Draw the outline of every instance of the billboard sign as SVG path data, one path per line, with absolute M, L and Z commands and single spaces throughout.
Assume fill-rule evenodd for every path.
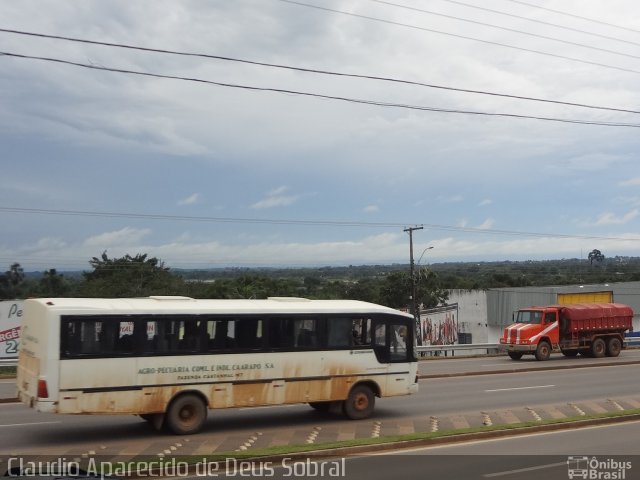
M 18 355 L 18 350 L 20 331 L 21 319 L 23 312 L 23 301 L 0 301 L 0 359 L 17 359 Z
M 458 317 L 458 304 L 448 305 L 431 309 L 421 310 L 420 315 L 420 324 L 422 345 L 449 345 L 458 344 L 458 328 L 459 324 Z

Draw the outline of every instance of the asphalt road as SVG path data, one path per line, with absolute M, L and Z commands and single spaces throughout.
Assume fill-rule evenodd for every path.
M 549 361 L 542 362 L 538 361 L 532 356 L 526 356 L 517 362 L 505 356 L 482 356 L 470 358 L 433 357 L 419 362 L 419 375 L 427 377 L 436 377 L 473 374 L 485 374 L 496 372 L 534 370 L 582 368 L 588 366 L 598 366 L 636 362 L 640 363 L 640 347 L 623 351 L 619 357 L 613 358 L 608 357 L 600 359 L 586 358 L 579 356 L 575 358 L 569 358 L 559 354 L 553 354 Z M 15 397 L 16 392 L 15 379 L 0 379 L 0 399 Z
M 613 478 L 640 479 L 640 458 L 637 441 L 640 435 L 640 423 L 634 422 L 619 425 L 594 427 L 576 430 L 553 432 L 417 449 L 409 451 L 398 451 L 382 455 L 347 458 L 345 466 L 346 478 L 366 478 L 370 480 L 385 480 L 389 478 L 431 478 L 440 480 L 451 479 L 462 480 L 481 479 L 538 480 L 542 478 L 550 480 L 564 480 L 568 478 L 569 468 L 580 467 L 587 470 L 585 478 Z M 624 476 L 613 477 L 608 475 L 615 472 L 623 472 Z M 594 468 L 593 462 L 594 457 L 599 465 Z
M 303 443 L 316 431 L 317 442 L 373 436 L 376 430 L 382 435 L 428 431 L 430 419 L 439 418 L 441 429 L 462 428 L 461 422 L 480 425 L 485 415 L 491 418 L 494 424 L 511 422 L 516 415 L 520 421 L 533 419 L 526 407 L 533 409 L 543 417 L 563 412 L 567 416 L 576 415 L 569 405 L 575 403 L 588 413 L 597 412 L 610 399 L 628 408 L 640 405 L 640 373 L 636 365 L 619 366 L 431 379 L 420 381 L 420 392 L 413 396 L 379 399 L 374 417 L 360 421 L 348 421 L 339 415 L 320 415 L 305 405 L 244 409 L 215 410 L 209 412 L 209 419 L 202 433 L 189 437 L 189 454 L 236 448 L 248 439 L 256 438 L 249 448 L 290 443 Z M 152 453 L 165 450 L 180 439 L 153 431 L 136 416 L 68 416 L 38 413 L 18 404 L 1 404 L 0 409 L 0 454 L 15 451 L 67 452 L 98 451 L 102 449 L 111 453 L 134 452 Z
M 462 357 L 453 358 L 449 357 L 431 357 L 419 362 L 419 373 L 424 376 L 439 376 L 484 373 L 538 369 L 579 368 L 586 366 L 593 366 L 615 364 L 623 364 L 631 362 L 640 362 L 640 349 L 635 348 L 622 351 L 619 357 L 589 358 L 580 356 L 572 358 L 565 357 L 561 354 L 552 354 L 551 359 L 547 361 L 538 361 L 532 356 L 525 356 L 519 361 L 512 360 L 507 356 L 482 356 L 470 358 Z

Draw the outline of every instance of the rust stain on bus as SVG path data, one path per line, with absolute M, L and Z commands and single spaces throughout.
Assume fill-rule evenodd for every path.
M 281 365 L 278 372 L 279 379 L 269 380 L 264 371 L 242 372 L 238 377 L 242 380 L 198 385 L 166 385 L 167 379 L 166 375 L 158 374 L 144 380 L 149 383 L 159 385 L 128 391 L 96 392 L 80 392 L 74 397 L 62 398 L 59 407 L 60 413 L 129 413 L 136 414 L 165 412 L 169 404 L 177 395 L 187 392 L 196 392 L 206 399 L 208 407 L 213 409 L 299 403 L 318 401 L 338 401 L 345 400 L 354 384 L 363 379 L 361 369 L 356 365 L 349 365 L 333 362 L 325 366 L 325 375 L 318 379 L 305 375 L 318 368 L 298 361 L 288 361 Z M 383 396 L 385 388 L 381 386 Z

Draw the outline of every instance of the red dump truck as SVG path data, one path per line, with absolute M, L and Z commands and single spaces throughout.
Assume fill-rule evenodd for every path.
M 616 357 L 624 347 L 624 333 L 632 328 L 633 311 L 630 306 L 614 303 L 539 306 L 518 310 L 514 323 L 505 328 L 503 335 L 500 339 L 500 347 L 514 360 L 520 360 L 524 354 L 534 354 L 537 360 L 548 360 L 552 351 L 560 351 L 566 356 L 575 356 L 579 353 L 586 356 L 599 357 L 607 356 Z

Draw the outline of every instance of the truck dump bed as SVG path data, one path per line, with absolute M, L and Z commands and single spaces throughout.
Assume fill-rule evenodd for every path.
M 566 333 L 588 331 L 618 331 L 623 332 L 632 328 L 633 310 L 627 305 L 611 303 L 603 304 L 597 304 L 580 304 L 561 306 L 560 315 L 560 324 L 562 332 Z

